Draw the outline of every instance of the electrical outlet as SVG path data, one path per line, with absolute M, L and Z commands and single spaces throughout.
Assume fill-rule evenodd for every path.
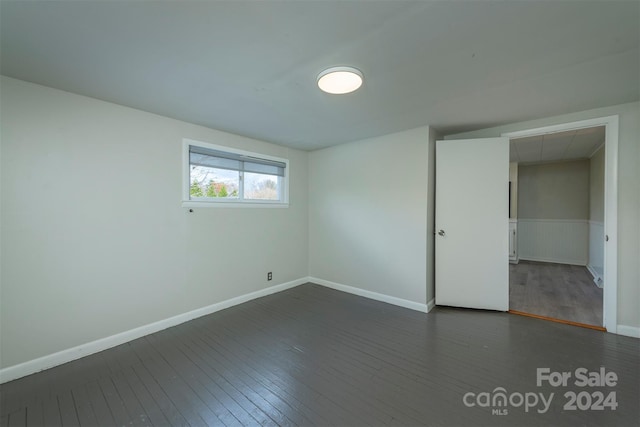
M 272 280 L 272 272 L 268 272 L 267 275 L 267 279 L 268 281 Z

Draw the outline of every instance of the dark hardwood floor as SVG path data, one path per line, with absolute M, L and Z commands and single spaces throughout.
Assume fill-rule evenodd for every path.
M 426 314 L 308 284 L 209 315 L 58 367 L 0 386 L 0 425 L 102 425 L 232 425 L 432 425 L 436 426 L 519 425 L 568 425 L 637 426 L 639 419 L 640 340 L 503 313 L 440 308 Z M 577 387 L 573 376 L 566 386 L 536 385 L 537 368 L 573 373 L 577 369 L 614 371 L 618 378 L 615 386 Z M 567 392 L 586 392 L 590 401 L 593 392 L 614 393 L 618 407 L 595 410 L 565 408 Z M 485 396 L 494 396 L 500 386 L 511 400 L 504 406 L 484 406 Z M 546 410 L 541 402 L 526 409 L 522 399 L 532 402 L 534 394 L 551 401 Z
M 581 266 L 525 261 L 521 261 L 517 264 L 509 264 L 509 308 L 513 310 L 590 325 L 603 326 L 603 290 L 595 285 L 586 267 Z

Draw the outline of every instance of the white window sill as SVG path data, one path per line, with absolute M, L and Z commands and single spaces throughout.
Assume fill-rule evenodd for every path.
M 244 202 L 226 202 L 218 201 L 214 202 L 204 201 L 182 201 L 182 207 L 187 208 L 288 208 L 290 203 L 276 202 L 262 202 L 258 201 Z

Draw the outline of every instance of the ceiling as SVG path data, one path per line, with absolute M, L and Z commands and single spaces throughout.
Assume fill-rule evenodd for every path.
M 604 144 L 605 138 L 605 126 L 560 132 L 528 137 L 519 138 L 510 140 L 510 162 L 527 163 L 541 163 L 582 159 L 588 159 Z
M 636 1 L 290 1 L 22 1 L 0 0 L 0 71 L 4 75 L 287 146 L 310 150 L 426 125 L 448 134 L 639 100 L 640 87 L 640 2 Z M 363 72 L 365 80 L 361 89 L 349 95 L 329 95 L 317 90 L 316 77 L 324 68 L 338 65 L 352 65 Z

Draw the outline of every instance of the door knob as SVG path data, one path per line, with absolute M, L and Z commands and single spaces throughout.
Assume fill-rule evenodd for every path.
M 441 236 L 445 236 L 445 231 L 441 229 L 442 230 L 439 230 L 438 234 Z

